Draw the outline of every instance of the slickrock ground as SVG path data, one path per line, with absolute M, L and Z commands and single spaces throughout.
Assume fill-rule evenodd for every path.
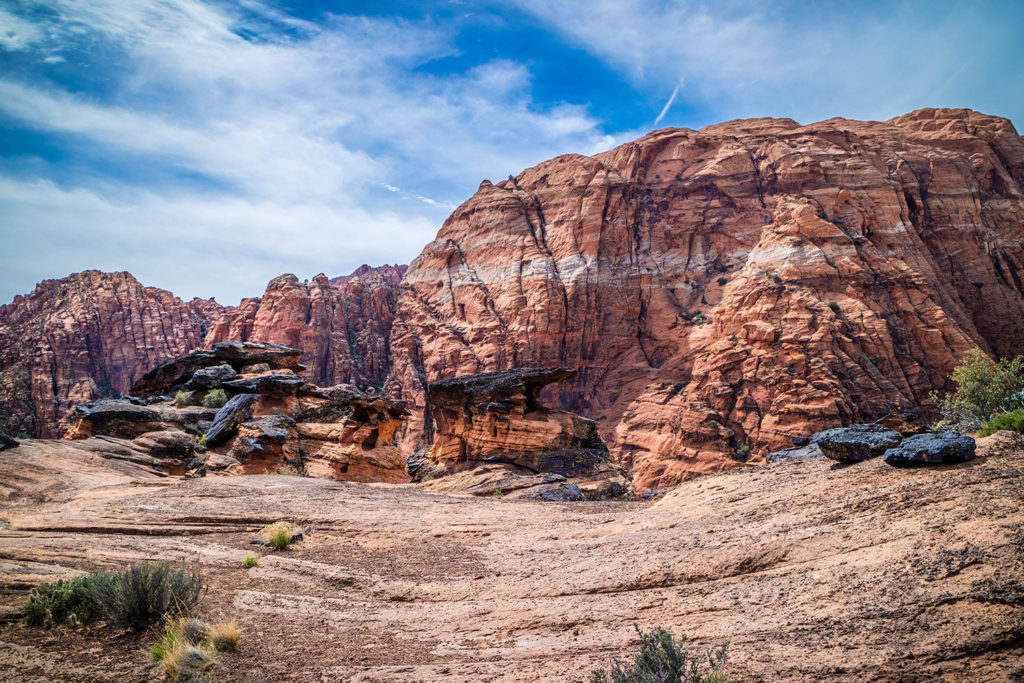
M 506 181 L 482 183 L 477 193 L 455 211 L 404 277 L 391 343 L 394 365 L 390 387 L 419 416 L 428 404 L 426 386 L 440 378 L 524 366 L 579 368 L 577 378 L 555 388 L 556 406 L 596 419 L 610 448 L 634 474 L 639 490 L 738 466 L 749 446 L 753 461 L 818 429 L 878 419 L 889 412 L 928 408 L 930 391 L 945 389 L 955 362 L 973 345 L 1001 355 L 1024 354 L 1024 142 L 1009 121 L 967 110 L 925 109 L 881 123 L 833 119 L 803 126 L 789 119 L 737 120 L 696 130 L 667 128 L 593 157 L 566 155 L 537 165 Z M 404 443 L 424 442 L 430 426 L 412 420 Z
M 280 276 L 269 283 L 263 297 L 243 300 L 238 308 L 229 309 L 213 325 L 206 339 L 206 346 L 228 340 L 279 343 L 303 351 L 302 362 L 308 367 L 303 376 L 322 386 L 344 383 L 381 388 L 391 365 L 388 341 L 396 307 L 398 283 L 405 271 L 406 266 L 383 266 L 374 268 L 364 265 L 351 274 L 330 280 L 322 273 L 306 284 L 290 274 Z
M 126 393 L 134 380 L 159 363 L 201 347 L 207 323 L 218 316 L 223 308 L 213 300 L 194 299 L 186 303 L 166 291 L 142 285 L 127 272 L 107 273 L 87 271 L 58 280 L 40 282 L 34 291 L 0 308 L 0 431 L 52 438 L 58 436 L 61 422 L 75 404 Z
M 664 626 L 688 635 L 703 648 L 729 639 L 733 672 L 763 681 L 1012 681 L 1024 676 L 1024 454 L 1019 445 L 992 447 L 998 436 L 979 442 L 979 459 L 959 465 L 900 471 L 877 459 L 846 467 L 823 460 L 745 469 L 686 482 L 657 503 L 542 503 L 447 496 L 409 486 L 370 486 L 283 476 L 210 477 L 193 480 L 162 477 L 130 463 L 104 460 L 67 442 L 29 442 L 0 454 L 0 602 L 7 610 L 23 603 L 30 585 L 81 570 L 120 567 L 132 561 L 170 560 L 200 565 L 211 585 L 203 610 L 238 617 L 245 631 L 238 655 L 225 655 L 217 680 L 580 681 L 611 654 L 631 650 L 632 623 Z M 152 636 L 34 630 L 9 621 L 0 624 L 0 681 L 150 681 L 142 667 Z M 312 538 L 278 554 L 257 550 L 247 542 L 261 525 L 286 517 L 313 525 Z M 262 554 L 258 568 L 241 570 L 241 559 L 251 551 Z

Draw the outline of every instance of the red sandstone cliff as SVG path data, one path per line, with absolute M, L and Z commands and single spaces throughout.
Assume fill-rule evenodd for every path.
M 673 484 L 692 475 L 735 467 L 750 447 L 753 459 L 819 428 L 879 417 L 890 410 L 927 406 L 931 390 L 943 388 L 958 357 L 974 344 L 997 354 L 1024 353 L 1024 143 L 1009 121 L 966 110 L 921 110 L 883 123 L 834 119 L 806 126 L 784 119 L 742 120 L 694 130 L 666 128 L 597 156 L 560 156 L 495 185 L 485 181 L 473 197 L 457 209 L 405 274 L 391 337 L 391 392 L 410 402 L 415 416 L 403 439 L 407 447 L 430 439 L 430 425 L 424 423 L 425 385 L 440 378 L 524 366 L 579 367 L 577 378 L 556 388 L 557 405 L 596 419 L 609 445 L 635 473 L 637 488 Z
M 58 435 L 59 424 L 74 405 L 95 399 L 126 393 L 133 381 L 157 364 L 201 346 L 207 322 L 219 315 L 222 307 L 213 300 L 195 299 L 186 303 L 166 291 L 141 285 L 128 272 L 106 273 L 87 271 L 57 280 L 45 280 L 31 294 L 16 297 L 11 304 L 0 307 L 0 431 L 52 438 Z
M 344 383 L 381 387 L 390 368 L 388 341 L 397 300 L 397 286 L 407 266 L 383 266 L 375 269 L 364 265 L 350 275 L 329 280 L 325 275 L 318 275 L 311 282 L 301 283 L 295 275 L 283 275 L 269 282 L 263 298 L 244 299 L 238 308 L 228 310 L 212 326 L 206 340 L 207 346 L 227 340 L 280 343 L 303 351 L 302 361 L 308 368 L 302 375 L 322 386 Z

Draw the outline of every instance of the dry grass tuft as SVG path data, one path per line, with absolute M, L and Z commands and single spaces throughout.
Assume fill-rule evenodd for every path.
M 208 629 L 208 637 L 215 650 L 221 652 L 235 651 L 239 640 L 241 636 L 241 631 L 236 621 L 232 620 L 215 623 Z
M 165 675 L 172 681 L 188 680 L 210 671 L 215 668 L 217 661 L 215 652 L 211 646 L 204 644 L 198 645 L 190 643 L 183 637 L 178 639 L 169 650 L 164 653 L 160 661 L 161 667 Z
M 258 536 L 269 543 L 276 550 L 282 550 L 292 543 L 292 539 L 302 532 L 302 528 L 293 522 L 283 521 L 279 521 L 261 528 Z

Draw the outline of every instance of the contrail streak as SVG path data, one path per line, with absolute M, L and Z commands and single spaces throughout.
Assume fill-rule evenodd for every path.
M 654 128 L 658 125 L 667 113 L 674 102 L 679 90 L 680 86 L 677 85 L 674 89 L 670 97 L 653 124 Z

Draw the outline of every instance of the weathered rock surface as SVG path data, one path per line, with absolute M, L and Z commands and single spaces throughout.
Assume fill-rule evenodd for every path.
M 364 392 L 348 384 L 319 389 L 284 368 L 297 367 L 298 351 L 276 344 L 231 342 L 174 360 L 149 372 L 133 389 L 172 390 L 176 387 L 202 385 L 190 394 L 194 402 L 202 402 L 216 385 L 235 395 L 218 410 L 194 405 L 179 407 L 165 395 L 99 401 L 77 407 L 77 422 L 69 432 L 68 438 L 95 441 L 89 437 L 104 437 L 103 449 L 111 443 L 135 456 L 142 453 L 144 463 L 201 477 L 209 473 L 246 474 L 278 472 L 362 482 L 408 482 L 404 459 L 394 443 L 394 432 L 408 413 L 402 403 Z
M 411 451 L 430 442 L 427 386 L 441 378 L 527 366 L 579 367 L 577 377 L 548 389 L 552 405 L 594 418 L 614 454 L 634 472 L 638 488 L 675 484 L 685 478 L 740 466 L 745 445 L 754 463 L 799 435 L 845 424 L 874 421 L 891 412 L 928 411 L 930 391 L 945 389 L 956 360 L 973 345 L 1003 355 L 1024 353 L 1024 143 L 1009 121 L 967 110 L 922 110 L 881 123 L 834 119 L 804 126 L 783 118 L 734 121 L 701 129 L 663 129 L 595 157 L 561 156 L 494 185 L 485 181 L 473 197 L 457 209 L 406 272 L 390 341 L 394 364 L 388 391 L 408 401 L 413 415 L 402 443 Z
M 0 431 L 0 451 L 15 448 L 19 446 L 19 442 L 14 438 Z
M 51 438 L 58 436 L 64 419 L 75 405 L 96 399 L 126 394 L 132 383 L 153 366 L 202 346 L 208 322 L 219 315 L 222 307 L 213 300 L 182 301 L 166 291 L 141 285 L 129 274 L 86 271 L 60 279 L 41 282 L 31 294 L 16 297 L 11 304 L 0 306 L 0 431 Z
M 529 476 L 550 474 L 584 479 L 614 479 L 624 494 L 629 481 L 610 462 L 609 453 L 593 421 L 565 411 L 549 409 L 540 403 L 540 394 L 545 386 L 572 378 L 576 372 L 567 368 L 520 368 L 501 372 L 462 376 L 436 382 L 429 387 L 433 424 L 436 430 L 432 447 L 426 456 L 430 466 L 414 460 L 411 469 L 419 478 L 474 469 L 485 463 L 500 463 L 506 471 L 497 477 L 506 476 L 521 483 L 511 488 L 525 488 L 527 482 L 549 484 Z M 484 492 L 480 482 L 470 481 L 466 489 L 479 494 Z M 502 483 L 490 481 L 494 491 L 503 490 Z M 451 480 L 441 486 L 451 487 Z
M 244 300 L 238 308 L 229 310 L 213 324 L 206 340 L 208 345 L 225 340 L 253 341 L 279 343 L 301 350 L 307 369 L 302 375 L 316 384 L 324 386 L 344 383 L 381 388 L 390 368 L 388 341 L 397 301 L 397 287 L 406 266 L 384 266 L 377 268 L 363 266 L 352 274 L 330 280 L 322 274 L 305 284 L 292 274 L 283 275 L 270 282 L 262 298 Z
M 947 431 L 943 432 L 913 435 L 905 439 L 896 447 L 886 451 L 883 458 L 886 463 L 898 467 L 907 467 L 965 462 L 974 459 L 976 451 L 976 444 L 973 438 L 959 433 Z
M 790 462 L 801 462 L 809 460 L 817 460 L 826 459 L 817 443 L 801 446 L 795 446 L 768 454 L 766 457 L 766 463 L 771 464 Z
M 729 673 L 737 680 L 776 682 L 1018 681 L 1024 678 L 1024 487 L 1024 452 L 1018 448 L 989 454 L 990 437 L 978 440 L 978 458 L 967 464 L 899 471 L 876 459 L 841 469 L 826 461 L 747 469 L 686 482 L 657 503 L 552 503 L 451 496 L 411 486 L 362 486 L 310 478 L 259 476 L 186 479 L 159 476 L 145 466 L 83 450 L 84 442 L 31 441 L 0 455 L 0 608 L 17 609 L 27 598 L 30 586 L 79 573 L 162 559 L 200 568 L 209 587 L 200 614 L 236 617 L 244 634 L 238 653 L 226 655 L 218 676 L 231 680 L 583 682 L 612 655 L 628 659 L 637 647 L 633 625 L 661 626 L 688 637 L 698 652 L 729 640 Z M 103 629 L 44 631 L 0 621 L 0 681 L 137 681 L 155 636 Z M 249 542 L 256 530 L 276 520 L 310 521 L 311 537 L 281 553 L 265 554 Z M 262 554 L 257 568 L 239 569 L 244 556 Z
M 823 431 L 811 436 L 811 443 L 816 444 L 826 458 L 839 462 L 857 462 L 881 456 L 888 450 L 901 442 L 903 436 L 898 432 L 878 424 L 858 424 Z

